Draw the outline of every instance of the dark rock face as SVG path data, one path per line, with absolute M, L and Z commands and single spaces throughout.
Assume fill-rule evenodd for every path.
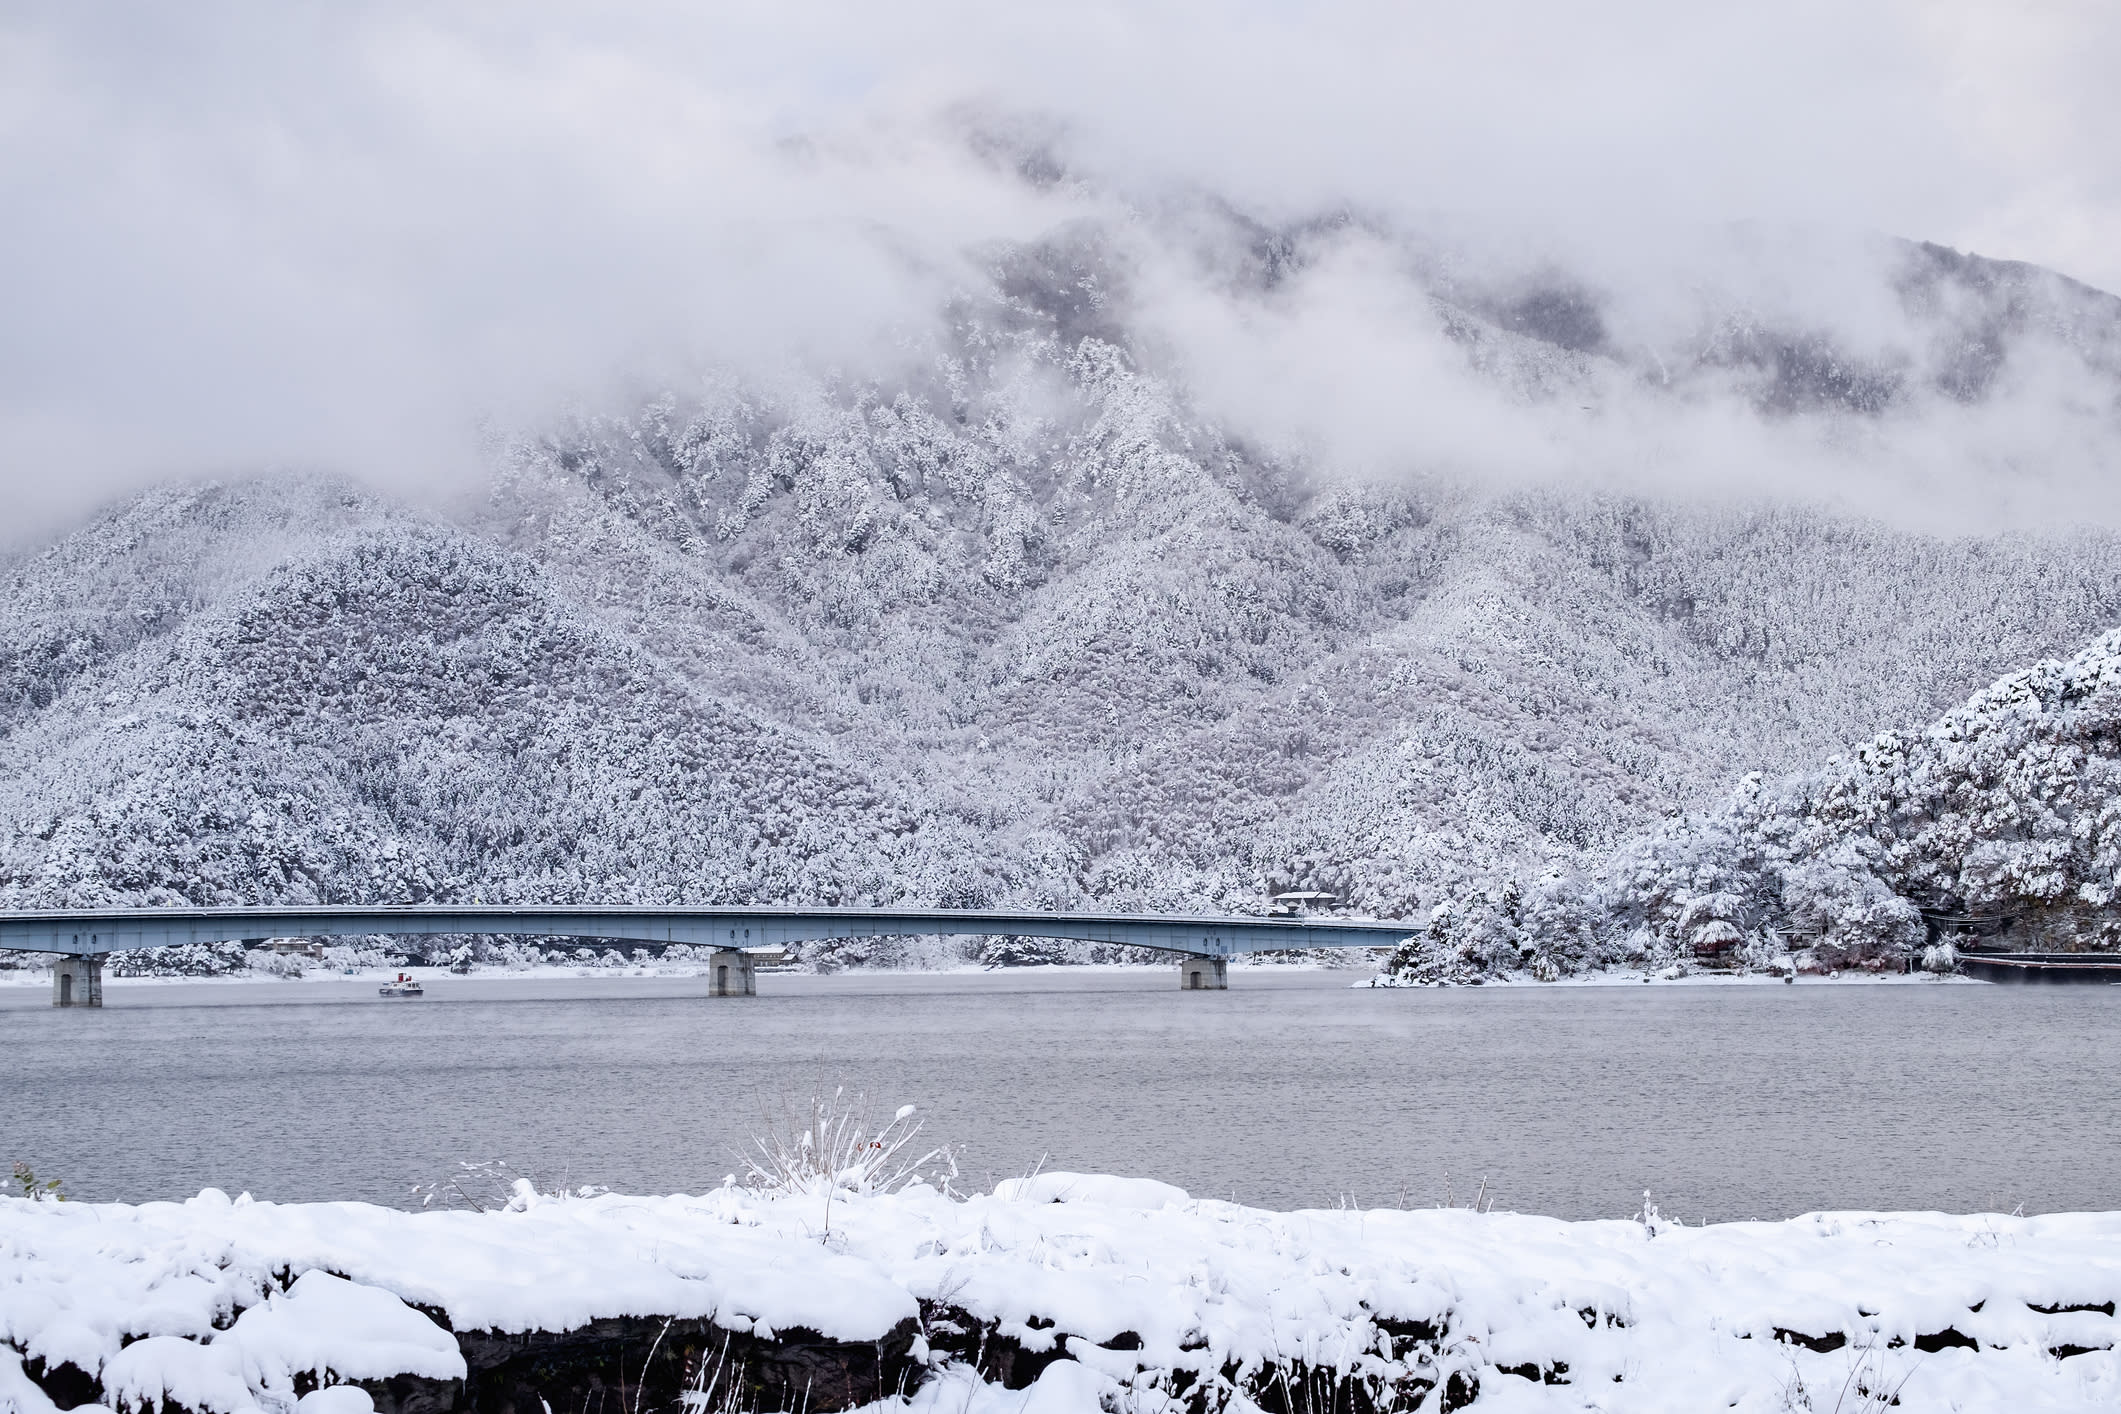
M 410 1378 L 364 1383 L 380 1414 L 582 1414 L 621 1414 L 675 1408 L 687 1389 L 704 1389 L 718 1407 L 777 1409 L 845 1410 L 915 1387 L 925 1371 L 910 1355 L 917 1325 L 909 1319 L 876 1342 L 834 1342 L 809 1331 L 787 1330 L 770 1340 L 722 1329 L 708 1321 L 634 1317 L 600 1320 L 570 1331 L 509 1334 L 487 1331 L 458 1332 L 469 1375 L 463 1382 Z
M 1830 1353 L 1840 1349 L 1847 1344 L 1847 1335 L 1842 1332 L 1832 1332 L 1816 1336 L 1793 1330 L 1777 1327 L 1773 1333 L 1778 1341 L 1799 1345 L 1818 1353 Z
M 1144 1351 L 1141 1333 L 1125 1330 L 1097 1342 L 1039 1317 L 1005 1331 L 998 1321 L 933 1300 L 875 1341 L 841 1341 L 793 1327 L 767 1337 L 722 1328 L 706 1318 L 605 1318 L 568 1331 L 453 1331 L 468 1370 L 463 1379 L 440 1380 L 408 1375 L 354 1382 L 369 1394 L 379 1414 L 668 1414 L 680 1410 L 802 1410 L 830 1414 L 913 1393 L 944 1366 L 973 1371 L 985 1383 L 1026 1391 L 1055 1363 L 1082 1358 L 1109 1368 L 1109 1352 Z M 1169 1366 L 1137 1364 L 1134 1388 L 1166 1396 L 1188 1414 L 1219 1414 L 1233 1407 L 1255 1407 L 1273 1414 L 1395 1414 L 1420 1408 L 1459 1409 L 1477 1398 L 1479 1388 L 1452 1336 L 1449 1316 L 1413 1321 L 1373 1312 L 1370 1348 L 1399 1367 L 1391 1374 L 1309 1363 L 1298 1357 L 1246 1366 L 1210 1353 L 1202 1335 L 1180 1343 L 1185 1355 Z M 98 1380 L 74 1366 L 31 1359 L 22 1366 L 32 1381 L 63 1411 L 109 1401 Z M 1566 1367 L 1527 1367 L 1527 1378 L 1558 1379 Z M 294 1395 L 318 1389 L 317 1373 L 297 1374 Z M 446 1330 L 452 1326 L 445 1312 L 426 1306 L 417 1308 Z M 191 1414 L 167 1403 L 156 1414 Z
M 362 1383 L 381 1414 L 649 1414 L 679 1408 L 687 1390 L 706 1394 L 710 1408 L 846 1410 L 919 1388 L 939 1360 L 971 1368 L 985 1381 L 1012 1390 L 1027 1390 L 1048 1368 L 1087 1347 L 1086 1338 L 1034 1323 L 1051 1340 L 1024 1340 L 954 1307 L 925 1302 L 919 1321 L 907 1319 L 877 1342 L 842 1342 L 793 1328 L 768 1339 L 722 1329 L 708 1320 L 643 1317 L 600 1320 L 567 1332 L 457 1332 L 469 1373 L 461 1382 L 404 1377 Z M 1442 1371 L 1435 1362 L 1446 1332 L 1442 1324 L 1378 1319 L 1383 1351 L 1408 1361 L 1416 1373 L 1394 1382 L 1297 1361 L 1252 1369 L 1178 1369 L 1144 1374 L 1145 1383 L 1170 1395 L 1193 1414 L 1212 1414 L 1242 1398 L 1275 1414 L 1300 1414 L 1327 1409 L 1372 1414 L 1417 1408 L 1434 1390 Z M 1455 1371 L 1444 1380 L 1443 1410 L 1457 1409 L 1477 1397 L 1478 1383 Z M 1106 1350 L 1139 1350 L 1141 1336 L 1125 1331 L 1102 1344 Z M 916 1355 L 916 1337 L 927 1340 L 926 1356 Z
M 100 1402 L 102 1395 L 101 1385 L 96 1379 L 71 1363 L 49 1364 L 41 1358 L 33 1358 L 24 1362 L 24 1372 L 61 1410 Z
M 1240 1401 L 1273 1414 L 1314 1414 L 1318 1411 L 1378 1414 L 1424 1407 L 1442 1375 L 1445 1388 L 1437 1407 L 1448 1413 L 1477 1399 L 1479 1382 L 1456 1370 L 1444 1376 L 1436 1358 L 1448 1335 L 1447 1322 L 1407 1321 L 1373 1314 L 1379 1354 L 1407 1361 L 1413 1373 L 1391 1381 L 1333 1366 L 1315 1366 L 1297 1358 L 1245 1370 L 1232 1363 L 1218 1369 L 1180 1368 L 1145 1373 L 1142 1384 L 1172 1398 L 1190 1414 L 1214 1414 Z M 922 1321 L 932 1354 L 976 1370 L 983 1380 L 1014 1390 L 1028 1389 L 1048 1368 L 1089 1345 L 1086 1338 L 1060 1331 L 1034 1317 L 1030 1324 L 1041 1336 L 1051 1330 L 1051 1340 L 1024 1340 L 948 1306 L 924 1302 Z M 1100 1343 L 1103 1350 L 1130 1351 L 1144 1347 L 1139 1333 L 1124 1331 Z
M 385 1380 L 360 1382 L 370 1395 L 379 1414 L 449 1414 L 466 1407 L 464 1382 L 434 1380 L 416 1376 L 401 1375 Z

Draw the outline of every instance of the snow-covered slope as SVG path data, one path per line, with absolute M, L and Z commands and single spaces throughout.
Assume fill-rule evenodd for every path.
M 631 643 L 570 610 L 529 563 L 439 528 L 379 527 L 318 541 L 228 602 L 124 653 L 87 693 L 76 690 L 12 733 L 10 865 L 56 898 L 107 893 L 147 902 L 276 896 L 325 899 L 568 898 L 608 893 L 658 899 L 777 896 L 826 900 L 889 891 L 893 871 L 917 876 L 906 846 L 919 824 L 805 739 L 701 692 Z

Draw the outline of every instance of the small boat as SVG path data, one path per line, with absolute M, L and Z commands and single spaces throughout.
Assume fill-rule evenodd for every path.
M 420 982 L 407 974 L 400 973 L 393 980 L 379 987 L 379 995 L 385 997 L 403 997 L 418 998 L 424 996 L 424 990 Z

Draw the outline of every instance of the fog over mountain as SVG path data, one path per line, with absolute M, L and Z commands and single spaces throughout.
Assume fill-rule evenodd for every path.
M 2114 519 L 2082 415 L 2108 405 L 2065 361 L 2012 365 L 2008 414 L 1843 433 L 1826 449 L 1733 420 L 1721 404 L 1640 407 L 1619 392 L 1706 347 L 1745 370 L 1754 325 L 1809 342 L 1795 388 L 1835 382 L 1832 357 L 1907 389 L 1984 377 L 1982 309 L 1909 311 L 1897 239 L 2031 261 L 2112 290 L 2121 171 L 2103 137 L 2121 116 L 2110 80 L 2121 16 L 2089 0 L 2056 0 L 2005 18 L 1979 3 L 1698 6 L 1639 0 L 1591 9 L 1533 0 L 1454 10 L 1353 1 L 1232 11 L 1184 0 L 1008 9 L 932 0 L 905 7 L 620 4 L 427 7 L 373 0 L 315 9 L 212 0 L 166 16 L 82 4 L 0 17 L 0 272 L 11 312 L 0 353 L 0 470 L 17 536 L 41 534 L 127 486 L 283 469 L 354 475 L 403 495 L 482 478 L 492 436 L 537 436 L 560 408 L 613 412 L 725 366 L 903 376 L 951 341 L 944 310 L 986 284 L 1000 251 L 1095 238 L 1101 280 L 1124 280 L 1136 353 L 1232 430 L 1370 469 L 1851 498 L 1870 514 L 1972 527 Z M 1628 375 L 1544 418 L 1465 380 L 1427 300 L 1437 290 L 1541 324 L 1571 354 L 1596 339 Z
M 0 586 L 0 905 L 323 899 L 879 901 L 1255 910 L 1272 888 L 1309 883 L 1390 917 L 1596 871 L 1672 818 L 1709 809 L 1750 773 L 1788 777 L 1886 729 L 1925 723 L 2000 675 L 2073 651 L 2121 618 L 2121 299 L 2041 265 L 1952 248 L 2048 210 L 2058 258 L 2107 248 L 2066 236 L 2116 208 L 2103 176 L 2059 198 L 2042 173 L 2082 170 L 2074 137 L 1987 124 L 1982 93 L 2076 94 L 2077 58 L 2023 45 L 1967 67 L 1973 12 L 1911 26 L 1884 8 L 1713 22 L 1646 5 L 1620 13 L 1628 36 L 1668 30 L 1691 80 L 1536 4 L 1518 28 L 1459 18 L 1425 32 L 1357 6 L 1300 25 L 1270 8 L 1218 26 L 1174 8 L 997 23 L 933 6 L 890 35 L 852 17 L 805 48 L 760 14 L 689 26 L 652 7 L 582 27 L 360 6 L 294 23 L 208 6 L 198 23 L 127 40 L 92 14 L 9 29 L 0 167 L 27 216 L 0 239 L 11 269 L 44 271 L 6 340 L 0 475 L 18 512 Z M 1744 105 L 1798 71 L 1864 76 L 1781 118 Z M 1481 103 L 1450 56 L 1507 41 L 1525 64 Z M 1733 85 L 1695 132 L 1671 126 L 1693 82 Z M 1200 51 L 1151 90 L 1136 69 L 1185 31 Z M 1568 62 L 1628 52 L 1595 81 Z

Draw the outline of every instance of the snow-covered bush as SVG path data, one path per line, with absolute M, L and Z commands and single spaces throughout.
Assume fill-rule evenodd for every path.
M 396 969 L 407 966 L 409 958 L 394 940 L 374 939 L 329 945 L 324 948 L 323 965 L 334 971 Z
M 245 954 L 245 965 L 252 974 L 288 980 L 300 979 L 307 971 L 306 960 L 300 956 L 281 953 L 268 949 L 252 949 Z
M 1892 890 L 1865 865 L 1854 842 L 1844 840 L 1827 858 L 1795 860 L 1781 871 L 1783 909 L 1795 936 L 1811 940 L 1808 949 L 1816 965 L 1824 970 L 1902 965 L 1925 940 L 1925 925 L 1915 906 Z
M 1384 974 L 1406 983 L 1468 983 L 1494 976 L 1519 974 L 1543 981 L 1623 961 L 1622 950 L 1592 928 L 1582 879 L 1550 871 L 1527 888 L 1512 880 L 1465 891 L 1456 899 L 1435 906 L 1423 931 L 1404 942 L 1382 965 Z

